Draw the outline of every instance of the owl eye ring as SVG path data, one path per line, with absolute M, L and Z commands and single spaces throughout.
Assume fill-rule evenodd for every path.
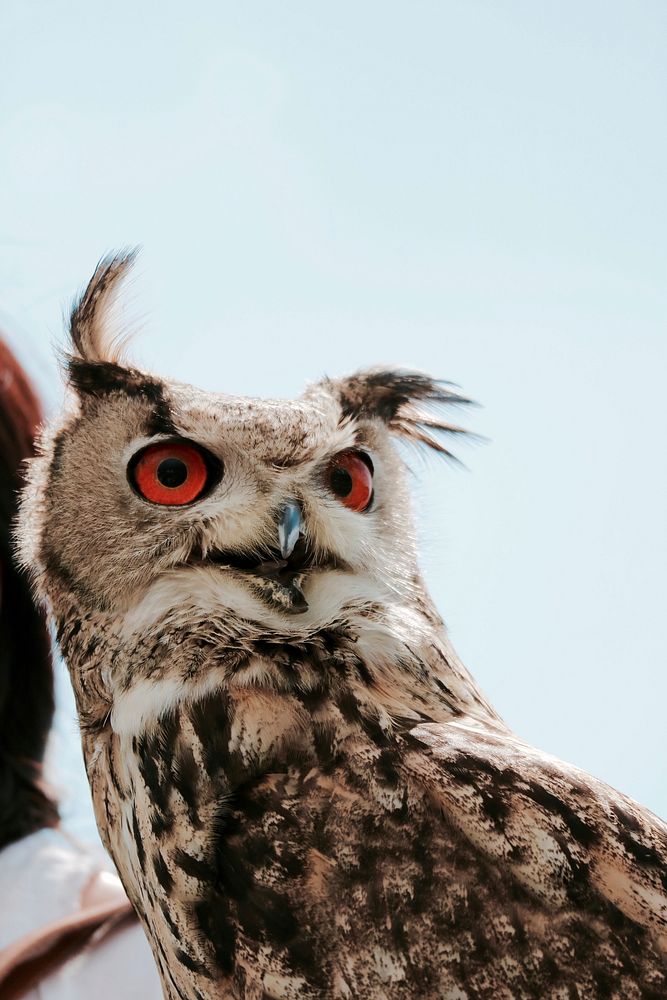
M 143 448 L 132 459 L 128 467 L 128 479 L 134 490 L 144 499 L 154 504 L 164 506 L 186 506 L 201 498 L 221 475 L 222 469 L 220 462 L 199 446 L 189 441 L 179 440 L 175 441 L 162 441 Z
M 330 461 L 326 471 L 325 479 L 329 489 L 346 507 L 357 512 L 365 512 L 370 506 L 373 499 L 373 465 L 369 456 L 363 452 L 352 450 L 348 450 L 338 454 Z

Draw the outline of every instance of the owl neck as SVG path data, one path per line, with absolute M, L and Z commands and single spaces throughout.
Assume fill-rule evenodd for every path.
M 438 615 L 425 600 L 418 607 L 367 605 L 349 609 L 332 622 L 312 631 L 280 631 L 227 613 L 212 616 L 208 610 L 185 606 L 158 613 L 137 628 L 137 622 L 104 614 L 72 614 L 71 603 L 63 613 L 58 637 L 70 667 L 84 725 L 110 719 L 117 732 L 137 732 L 185 699 L 194 702 L 215 691 L 259 693 L 266 698 L 289 694 L 309 704 L 340 698 L 357 705 L 360 717 L 389 734 L 426 721 L 446 721 L 463 715 L 498 722 L 498 717 L 452 649 Z M 90 693 L 85 696 L 81 679 Z

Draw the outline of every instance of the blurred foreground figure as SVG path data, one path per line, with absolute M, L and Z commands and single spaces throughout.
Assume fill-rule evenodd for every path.
M 504 725 L 454 653 L 418 569 L 405 468 L 394 445 L 396 438 L 442 451 L 441 433 L 457 433 L 438 409 L 465 401 L 425 374 L 377 370 L 315 384 L 296 400 L 257 400 L 207 392 L 132 367 L 122 355 L 107 306 L 130 260 L 120 256 L 102 262 L 72 315 L 69 369 L 73 405 L 49 430 L 32 465 L 21 518 L 22 555 L 52 613 L 74 688 L 98 827 L 148 933 L 169 1000 L 658 1000 L 667 996 L 667 827 L 650 812 L 591 776 L 527 745 Z
M 49 633 L 43 616 L 34 606 L 25 574 L 18 574 L 11 556 L 10 525 L 15 513 L 21 463 L 33 453 L 33 436 L 40 419 L 39 405 L 23 371 L 4 343 L 0 342 L 0 903 L 0 997 L 5 1000 L 21 997 L 31 1000 L 151 1000 L 162 995 L 151 954 L 116 876 L 102 870 L 98 862 L 59 828 L 58 808 L 42 784 L 42 761 L 54 711 L 53 675 Z

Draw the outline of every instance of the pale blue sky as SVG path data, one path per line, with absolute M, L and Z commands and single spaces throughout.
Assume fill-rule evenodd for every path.
M 4 0 L 0 14 L 0 306 L 5 324 L 51 399 L 57 390 L 51 345 L 61 337 L 61 308 L 109 248 L 138 243 L 145 247 L 132 294 L 145 326 L 136 348 L 140 360 L 160 371 L 229 392 L 289 396 L 317 377 L 380 362 L 403 363 L 454 380 L 485 406 L 468 420 L 491 444 L 460 448 L 469 472 L 417 461 L 416 495 L 427 575 L 459 651 L 511 725 L 527 739 L 598 774 L 667 816 L 667 749 L 665 745 L 667 532 L 666 528 L 667 170 L 665 45 L 667 8 L 663 2 L 493 0 L 311 3 L 62 3 Z

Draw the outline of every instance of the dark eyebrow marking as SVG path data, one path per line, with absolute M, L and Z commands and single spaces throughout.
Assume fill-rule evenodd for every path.
M 153 409 L 153 417 L 149 420 L 148 433 L 176 434 L 176 430 L 169 404 L 165 397 L 164 388 L 161 382 L 151 378 L 135 369 L 127 368 L 112 362 L 92 362 L 73 357 L 68 360 L 69 379 L 74 389 L 82 396 L 100 399 L 114 393 L 121 393 L 132 398 L 141 398 L 150 404 Z

